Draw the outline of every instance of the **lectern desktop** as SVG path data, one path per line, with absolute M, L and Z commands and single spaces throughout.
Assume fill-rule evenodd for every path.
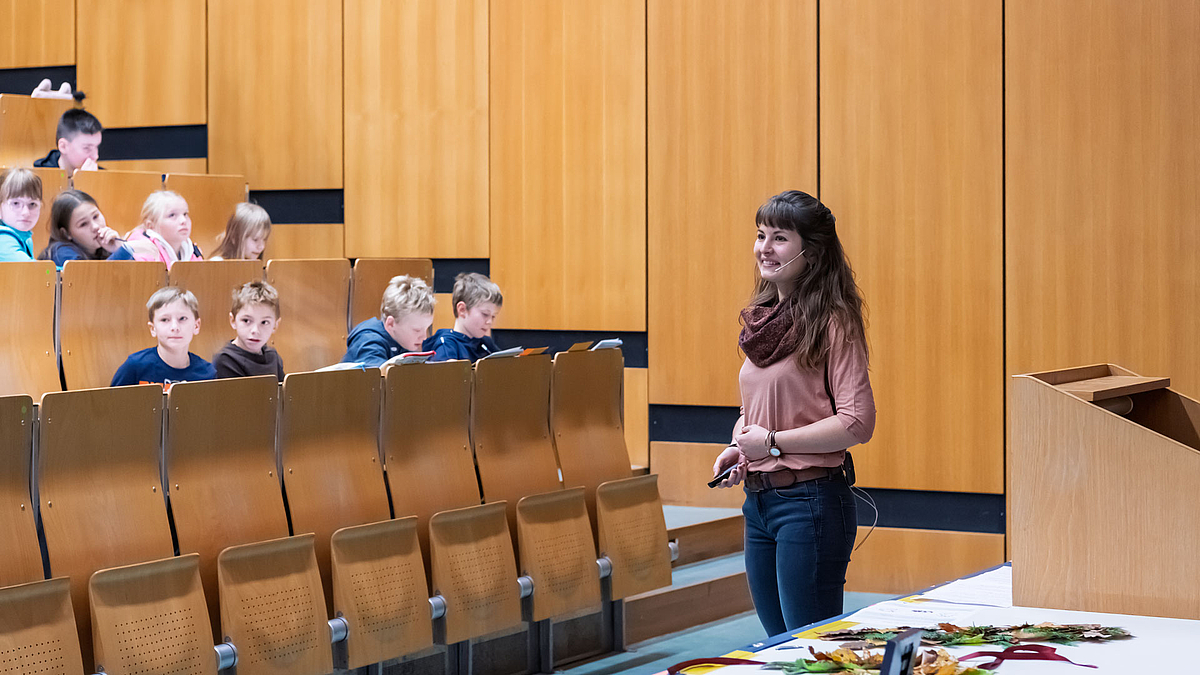
M 1140 376 L 1121 367 L 1107 364 L 1015 376 L 1011 392 L 1011 444 L 1007 462 L 1014 605 L 1200 619 L 1200 403 L 1169 388 L 1169 378 Z

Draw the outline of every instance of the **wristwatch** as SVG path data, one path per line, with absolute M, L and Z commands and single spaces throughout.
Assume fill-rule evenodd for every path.
M 768 432 L 767 439 L 768 452 L 771 456 L 778 457 L 781 455 L 781 451 L 776 442 L 776 437 L 775 439 L 776 432 L 773 430 Z

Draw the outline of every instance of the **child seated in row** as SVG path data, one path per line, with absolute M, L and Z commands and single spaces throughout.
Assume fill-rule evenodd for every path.
M 270 218 L 265 209 L 255 204 L 243 202 L 237 205 L 227 224 L 226 230 L 217 238 L 217 248 L 209 260 L 261 260 L 272 225 Z
M 140 261 L 161 261 L 169 268 L 177 261 L 203 260 L 200 249 L 190 239 L 192 225 L 186 201 L 176 192 L 160 189 L 150 194 L 143 204 L 139 225 L 126 236 L 133 258 Z
M 441 329 L 423 342 L 423 350 L 436 352 L 429 361 L 443 361 L 457 359 L 477 360 L 500 350 L 491 336 L 492 326 L 502 307 L 503 298 L 499 287 L 486 276 L 478 273 L 461 273 L 456 277 L 452 295 L 452 299 L 455 315 L 454 329 Z
M 95 116 L 80 108 L 72 108 L 63 113 L 57 125 L 56 138 L 57 147 L 49 152 L 47 156 L 34 162 L 33 167 L 61 168 L 70 176 L 77 170 L 96 170 L 100 168 L 97 163 L 99 148 L 101 144 L 103 127 Z
M 272 286 L 262 281 L 255 281 L 244 284 L 234 291 L 229 321 L 236 332 L 237 337 L 217 352 L 213 359 L 217 378 L 223 378 L 274 375 L 281 383 L 284 377 L 282 362 L 277 351 L 267 345 L 278 324 L 280 307 L 278 293 Z
M 160 383 L 168 390 L 173 383 L 216 379 L 216 372 L 212 365 L 200 357 L 189 352 L 190 343 L 200 329 L 197 300 L 191 292 L 174 287 L 166 287 L 154 292 L 147 304 L 151 335 L 157 339 L 159 345 L 131 354 L 114 374 L 111 386 L 120 386 L 153 383 Z
M 0 174 L 0 262 L 25 261 L 33 261 L 32 242 L 32 232 L 39 219 L 42 202 L 42 180 L 30 170 L 22 168 L 11 168 Z
M 421 351 L 422 343 L 432 323 L 434 307 L 436 301 L 432 290 L 426 282 L 419 278 L 404 275 L 392 278 L 384 292 L 379 316 L 363 321 L 352 330 L 347 339 L 347 351 L 342 359 L 342 363 L 361 363 L 367 366 L 379 366 L 391 358 L 403 353 Z
M 108 227 L 96 201 L 87 193 L 74 189 L 61 192 L 52 204 L 49 224 L 50 234 L 49 245 L 38 254 L 40 260 L 52 260 L 59 269 L 69 260 L 133 260 L 132 252 L 121 241 L 117 232 Z

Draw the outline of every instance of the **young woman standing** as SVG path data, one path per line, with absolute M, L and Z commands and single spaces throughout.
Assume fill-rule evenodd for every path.
M 758 616 L 770 636 L 841 613 L 846 570 L 857 531 L 855 499 L 850 489 L 846 448 L 869 440 L 874 430 L 875 408 L 870 382 L 861 295 L 836 232 L 834 215 L 823 204 L 805 192 L 789 191 L 770 198 L 756 213 L 757 237 L 753 248 L 759 279 L 749 306 L 742 311 L 739 346 L 746 356 L 739 378 L 743 414 L 734 430 L 733 443 L 715 460 L 714 475 L 736 466 L 721 488 L 745 482 L 745 556 L 748 580 Z

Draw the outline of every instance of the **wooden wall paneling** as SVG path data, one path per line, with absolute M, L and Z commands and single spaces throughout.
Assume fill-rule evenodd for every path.
M 1200 264 L 1200 195 L 1194 180 L 1200 173 L 1200 146 L 1190 140 L 1200 134 L 1200 120 L 1194 112 L 1200 101 L 1200 5 L 1160 0 L 1129 4 L 1118 0 L 1045 2 L 1012 0 L 1006 4 L 1006 312 L 1007 373 L 1013 374 L 1095 362 L 1120 363 L 1137 372 L 1171 375 L 1174 388 L 1193 396 L 1200 392 L 1200 355 L 1190 341 L 1200 328 Z
M 245 175 L 253 189 L 337 189 L 343 186 L 342 61 L 342 0 L 295 0 L 283 11 L 275 0 L 208 0 L 208 143 L 209 170 L 214 173 Z
M 205 257 L 211 257 L 217 246 L 217 237 L 225 231 L 228 221 L 238 204 L 248 200 L 248 187 L 244 176 L 226 176 L 207 174 L 188 174 L 179 173 L 166 175 L 165 188 L 179 193 L 187 201 L 192 222 L 192 241 L 200 247 Z
M 163 174 L 154 172 L 112 171 L 76 171 L 72 181 L 74 188 L 83 191 L 94 198 L 105 218 L 107 225 L 125 237 L 140 224 L 140 215 L 144 201 L 152 192 L 163 189 Z
M 651 472 L 658 475 L 658 483 L 662 504 L 669 505 L 739 508 L 744 503 L 744 492 L 740 487 L 735 489 L 715 489 L 707 487 L 707 482 L 713 478 L 712 467 L 720 453 L 726 446 L 721 443 L 699 443 L 651 442 L 650 447 Z
M 31 167 L 34 161 L 43 157 L 56 147 L 57 123 L 62 114 L 73 105 L 70 101 L 55 99 L 34 99 L 25 95 L 1 94 L 0 99 L 0 166 L 10 167 L 19 166 Z
M 0 43 L 0 69 L 71 65 L 75 63 L 76 47 L 76 13 L 75 0 L 0 0 L 0 25 L 10 27 L 5 40 Z M 54 82 L 55 90 L 62 82 Z
M 625 368 L 623 397 L 625 442 L 631 465 L 649 467 L 649 428 L 647 392 L 648 384 L 648 368 Z
M 787 189 L 817 190 L 817 151 L 816 0 L 773 0 L 757 3 L 754 11 L 722 0 L 656 0 L 648 6 L 648 158 L 649 348 L 653 356 L 648 393 L 651 404 L 739 405 L 737 374 L 742 360 L 737 350 L 738 312 L 744 307 L 756 276 L 753 270 L 754 213 L 767 197 Z
M 855 455 L 860 483 L 875 487 L 1003 493 L 1003 424 L 1002 5 L 986 0 L 900 0 L 884 3 L 850 0 L 821 7 L 821 198 L 837 218 L 839 232 L 868 306 L 871 375 L 879 416 L 874 441 Z
M 506 295 L 504 326 L 523 329 L 622 330 L 645 330 L 646 87 L 645 0 L 613 0 L 595 3 L 562 3 L 543 0 L 494 1 L 491 19 L 491 272 Z
M 191 157 L 187 158 L 140 159 L 128 160 L 101 160 L 100 165 L 106 169 L 128 171 L 153 171 L 165 174 L 174 173 L 185 173 L 202 174 L 207 172 L 207 165 L 208 161 L 206 157 Z
M 280 258 L 301 259 L 344 257 L 343 238 L 343 224 L 274 224 L 264 254 L 264 259 Z
M 77 24 L 83 28 L 77 32 L 77 87 L 87 93 L 87 107 L 107 127 L 132 127 L 206 124 L 206 0 L 173 0 L 169 2 L 147 2 L 143 0 L 77 0 Z
M 847 591 L 899 594 L 911 593 L 933 585 L 986 569 L 1004 562 L 1004 534 L 879 527 L 864 541 L 870 527 L 858 527 L 858 540 L 863 546 L 853 554 L 847 573 L 846 587 Z
M 42 206 L 38 222 L 33 231 L 33 240 L 32 245 L 35 259 L 49 243 L 50 231 L 49 221 L 54 199 L 62 192 L 69 189 L 69 181 L 65 171 L 57 168 L 33 168 L 32 171 L 42 179 Z
M 346 0 L 345 5 L 345 173 L 347 256 L 395 256 L 449 258 L 484 258 L 489 255 L 488 206 L 488 0 Z

